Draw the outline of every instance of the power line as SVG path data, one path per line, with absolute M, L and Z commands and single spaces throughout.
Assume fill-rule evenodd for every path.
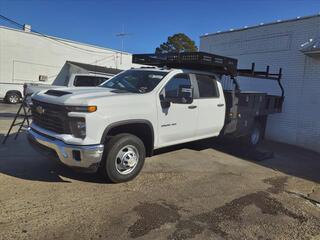
M 44 37 L 50 40 L 52 40 L 64 45 L 80 50 L 89 52 L 93 53 L 110 54 L 116 54 L 114 53 L 109 53 L 100 51 L 96 51 L 83 48 L 75 46 L 71 44 L 65 42 L 54 37 L 49 36 L 37 31 L 33 29 L 31 31 Z M 12 24 L 20 28 L 23 28 L 24 26 L 24 25 L 17 22 L 16 21 L 4 16 L 0 14 L 0 18 L 11 23 Z M 122 52 L 121 53 L 122 55 Z

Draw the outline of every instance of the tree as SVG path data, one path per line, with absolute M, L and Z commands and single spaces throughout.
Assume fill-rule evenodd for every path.
M 195 42 L 191 40 L 188 36 L 183 33 L 178 33 L 171 36 L 169 36 L 167 42 L 162 43 L 159 47 L 156 48 L 155 53 L 159 54 L 162 53 L 171 53 L 190 52 L 196 51 L 198 50 L 196 44 L 195 46 Z

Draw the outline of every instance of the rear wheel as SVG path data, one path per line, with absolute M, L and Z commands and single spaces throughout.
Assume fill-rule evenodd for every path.
M 7 103 L 11 104 L 15 104 L 19 103 L 20 99 L 20 95 L 16 92 L 8 92 L 6 95 L 5 99 Z
M 248 147 L 254 148 L 258 146 L 262 139 L 263 134 L 261 124 L 257 121 L 256 121 L 253 126 L 249 134 L 249 135 L 246 136 L 244 140 L 246 145 L 248 145 Z
M 115 183 L 123 182 L 131 180 L 137 176 L 143 167 L 146 153 L 144 144 L 139 138 L 131 134 L 119 134 L 112 137 L 106 144 L 104 157 L 102 163 L 100 167 L 100 173 L 108 180 Z

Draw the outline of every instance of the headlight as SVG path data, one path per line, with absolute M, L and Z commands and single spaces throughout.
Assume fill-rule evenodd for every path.
M 97 110 L 97 106 L 68 106 L 66 107 L 67 111 L 72 112 L 95 112 Z
M 77 138 L 85 138 L 86 136 L 86 127 L 85 118 L 70 118 L 70 127 L 72 135 Z

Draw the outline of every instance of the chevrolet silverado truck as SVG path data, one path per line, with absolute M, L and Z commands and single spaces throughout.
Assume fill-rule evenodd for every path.
M 238 70 L 236 59 L 201 52 L 158 55 L 150 54 L 133 54 L 133 62 L 151 66 L 127 70 L 113 77 L 98 87 L 68 88 L 41 91 L 32 97 L 32 113 L 33 121 L 27 132 L 31 145 L 45 153 L 51 152 L 65 164 L 71 167 L 100 172 L 106 178 L 113 182 L 121 182 L 130 180 L 137 176 L 144 165 L 145 157 L 150 157 L 155 149 L 206 138 L 222 136 L 232 138 L 245 138 L 249 145 L 256 146 L 263 136 L 268 114 L 281 112 L 283 96 L 275 96 L 257 92 L 241 92 L 234 76 L 239 75 L 278 80 L 280 84 L 281 72 L 274 74 L 254 71 L 254 66 L 250 69 Z M 231 76 L 235 87 L 231 90 L 224 90 L 220 81 L 223 75 Z

